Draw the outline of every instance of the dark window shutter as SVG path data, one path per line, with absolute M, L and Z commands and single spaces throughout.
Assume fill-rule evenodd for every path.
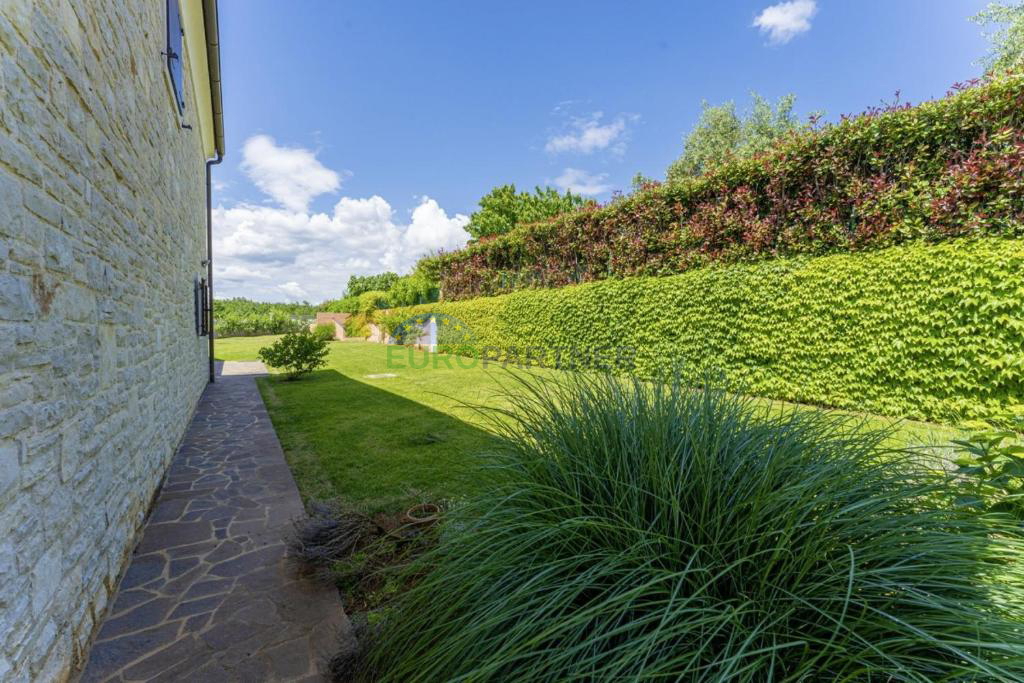
M 211 333 L 210 324 L 212 316 L 212 311 L 211 290 L 206 280 L 200 280 L 201 302 L 202 313 L 201 317 L 200 332 L 200 336 L 207 336 Z
M 210 288 L 205 279 L 201 279 L 197 277 L 194 282 L 194 309 L 196 334 L 199 336 L 207 336 L 210 332 L 210 321 L 212 309 L 210 293 Z
M 194 282 L 194 319 L 196 334 L 202 337 L 203 321 L 202 282 L 198 277 Z
M 185 109 L 183 59 L 182 55 L 183 47 L 183 38 L 178 0 L 167 0 L 167 40 L 166 55 L 169 73 L 175 98 L 179 113 L 183 113 Z

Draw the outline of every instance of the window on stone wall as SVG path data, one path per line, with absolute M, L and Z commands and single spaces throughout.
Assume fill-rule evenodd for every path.
M 172 89 L 179 114 L 184 113 L 185 105 L 184 93 L 183 46 L 183 35 L 179 7 L 179 0 L 167 0 L 167 43 L 165 52 Z

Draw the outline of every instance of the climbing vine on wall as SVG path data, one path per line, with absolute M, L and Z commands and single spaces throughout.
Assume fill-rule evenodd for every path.
M 524 357 L 526 348 L 552 365 L 560 350 L 577 349 L 571 358 L 593 366 L 601 356 L 593 351 L 626 347 L 635 351 L 634 373 L 650 378 L 674 369 L 720 371 L 733 386 L 756 395 L 887 415 L 948 421 L 987 415 L 1024 400 L 1024 240 L 986 238 L 958 240 L 935 245 L 913 244 L 867 252 L 795 257 L 695 269 L 677 276 L 616 279 L 562 288 L 526 290 L 502 296 L 433 304 L 405 309 L 409 314 L 434 310 L 464 322 L 472 331 L 475 343 L 446 349 L 463 354 L 483 354 L 487 348 Z

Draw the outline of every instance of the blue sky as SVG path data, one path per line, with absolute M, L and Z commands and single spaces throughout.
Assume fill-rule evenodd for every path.
M 215 259 L 218 296 L 244 295 L 264 300 L 321 299 L 340 295 L 349 275 L 408 269 L 423 252 L 464 244 L 463 226 L 480 196 L 498 184 L 570 186 L 605 201 L 613 190 L 627 190 L 636 171 L 658 178 L 680 153 L 682 137 L 697 121 L 703 99 L 715 104 L 732 99 L 745 109 L 752 90 L 773 99 L 792 91 L 800 114 L 823 109 L 828 121 L 892 99 L 898 89 L 911 103 L 943 96 L 950 84 L 976 76 L 987 45 L 978 27 L 966 20 L 986 3 L 972 0 L 832 0 L 676 2 L 365 2 L 220 0 L 227 158 L 215 171 Z

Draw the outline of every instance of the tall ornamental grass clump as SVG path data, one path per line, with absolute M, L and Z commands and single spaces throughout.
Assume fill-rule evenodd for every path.
M 489 493 L 455 510 L 442 528 L 440 545 L 411 570 L 418 580 L 388 617 L 367 658 L 365 676 L 382 681 L 933 681 L 1024 681 L 1024 624 L 1022 542 L 1008 519 L 953 506 L 955 484 L 912 454 L 886 448 L 886 434 L 827 413 L 786 411 L 716 391 L 622 381 L 579 373 L 559 385 L 526 382 L 524 391 L 494 421 L 502 434 L 495 479 Z

